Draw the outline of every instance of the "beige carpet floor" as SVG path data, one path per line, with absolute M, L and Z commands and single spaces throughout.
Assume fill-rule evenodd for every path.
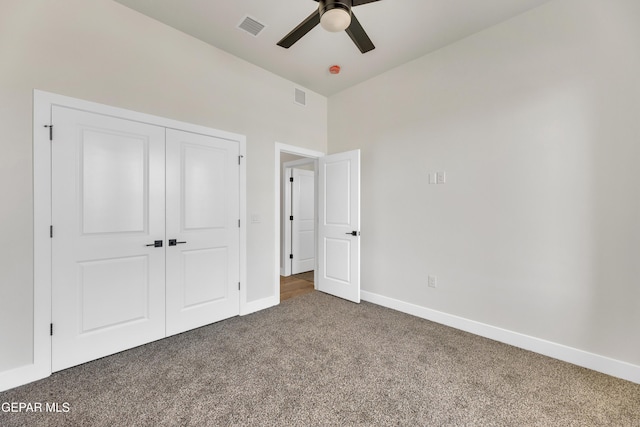
M 270 426 L 384 425 L 435 426 L 640 426 L 640 385 L 628 382 L 367 303 L 353 304 L 315 291 L 261 312 L 220 322 L 53 374 L 48 378 L 0 394 L 0 402 L 57 403 L 68 403 L 68 413 L 0 413 L 0 426 L 227 426 L 231 425 Z

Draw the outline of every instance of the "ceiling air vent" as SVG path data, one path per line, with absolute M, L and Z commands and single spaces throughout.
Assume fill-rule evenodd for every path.
M 254 36 L 257 36 L 265 27 L 265 25 L 250 17 L 247 15 L 237 27 L 249 33 Z
M 299 105 L 306 106 L 306 92 L 300 89 L 296 88 L 295 87 L 294 102 Z

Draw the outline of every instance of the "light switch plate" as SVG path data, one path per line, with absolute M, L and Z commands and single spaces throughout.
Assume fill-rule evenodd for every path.
M 428 278 L 428 286 L 432 288 L 436 288 L 437 286 L 437 277 L 432 275 L 429 275 Z

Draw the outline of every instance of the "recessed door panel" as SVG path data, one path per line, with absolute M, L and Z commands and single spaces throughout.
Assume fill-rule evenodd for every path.
M 149 309 L 147 302 L 149 295 L 149 265 L 147 256 L 139 256 L 122 258 L 82 262 L 78 263 L 80 277 L 79 281 L 80 327 L 80 333 L 94 333 L 103 329 L 111 327 L 123 326 L 129 323 L 148 319 Z
M 352 219 L 350 210 L 351 186 L 350 178 L 351 176 L 351 159 L 346 159 L 328 163 L 324 163 L 324 184 L 323 188 L 324 192 L 323 196 L 326 201 L 324 205 L 324 224 L 335 226 L 349 226 Z
M 165 336 L 165 265 L 164 248 L 155 246 L 154 241 L 164 242 L 165 214 L 164 187 L 165 173 L 164 128 L 93 113 L 55 106 L 52 110 L 52 120 L 55 126 L 55 139 L 52 145 L 52 218 L 54 234 L 52 241 L 52 370 L 56 371 L 158 339 Z
M 324 277 L 330 280 L 347 284 L 349 284 L 350 278 L 350 240 L 331 238 L 324 238 Z
M 167 273 L 167 334 L 171 335 L 221 320 L 239 314 L 239 163 L 239 146 L 237 142 L 167 128 L 167 162 L 166 166 L 167 180 L 167 239 L 175 241 L 175 245 L 166 247 Z
M 228 271 L 227 266 L 228 260 L 226 248 L 211 248 L 198 250 L 182 252 L 184 269 L 184 302 L 183 309 L 187 309 L 201 305 L 225 299 L 228 292 Z
M 224 149 L 186 143 L 181 146 L 183 163 L 182 170 L 181 188 L 184 199 L 183 204 L 183 230 L 190 230 L 224 228 L 227 224 L 227 200 L 226 196 L 227 186 L 226 166 L 228 162 L 228 152 Z
M 143 135 L 126 135 L 110 132 L 106 129 L 82 129 L 79 144 L 81 159 L 79 166 L 82 170 L 79 177 L 81 190 L 82 229 L 84 234 L 109 233 L 144 232 L 147 227 L 147 205 L 148 184 L 147 180 L 148 138 Z

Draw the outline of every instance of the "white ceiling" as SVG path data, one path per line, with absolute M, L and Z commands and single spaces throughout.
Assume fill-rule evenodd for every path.
M 345 32 L 330 33 L 317 26 L 287 50 L 275 44 L 316 9 L 319 3 L 310 0 L 114 0 L 225 51 L 325 96 L 329 96 L 402 64 L 545 3 L 551 0 L 383 0 L 356 7 L 352 10 L 377 48 L 362 55 Z M 246 15 L 267 26 L 256 37 L 237 27 Z M 343 68 L 339 75 L 330 74 L 328 68 L 335 63 Z

